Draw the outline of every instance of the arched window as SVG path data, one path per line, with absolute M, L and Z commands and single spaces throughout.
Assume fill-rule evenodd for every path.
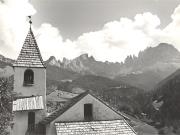
M 25 86 L 32 85 L 34 82 L 34 73 L 31 69 L 27 69 L 24 73 L 24 84 Z

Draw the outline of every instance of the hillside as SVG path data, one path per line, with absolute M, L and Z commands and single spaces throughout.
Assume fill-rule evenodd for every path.
M 161 132 L 166 132 L 165 129 L 168 131 L 170 130 L 170 126 L 174 133 L 180 133 L 179 130 L 180 130 L 178 125 L 180 125 L 180 104 L 180 70 L 178 70 L 172 74 L 165 79 L 160 82 L 155 88 L 152 92 L 152 99 L 153 105 L 157 112 L 151 113 L 148 115 L 155 120 L 153 121 L 160 122 L 160 125 L 157 127 L 161 129 Z
M 147 103 L 146 98 L 147 97 L 144 91 L 135 87 L 129 85 L 122 82 L 118 82 L 108 78 L 98 76 L 90 75 L 84 75 L 86 76 L 82 76 L 74 80 L 71 81 L 73 82 L 65 82 L 58 85 L 58 89 L 62 89 L 69 92 L 74 92 L 75 89 L 90 90 L 94 92 L 100 96 L 106 101 L 111 104 L 115 105 L 119 110 L 123 111 L 132 115 L 135 115 L 140 116 L 143 111 L 143 106 Z
M 2 55 L 0 55 L 0 77 L 8 77 L 12 75 L 13 75 L 14 71 L 13 72 L 12 64 L 14 61 L 14 60 L 7 58 Z
M 159 108 L 161 116 L 159 117 L 163 118 L 162 122 L 166 123 L 166 120 L 180 120 L 180 109 L 179 111 L 180 106 L 179 101 L 180 103 L 180 73 L 178 70 L 175 75 L 174 73 L 172 78 L 172 76 L 170 76 L 164 81 L 167 83 L 162 83 L 162 81 L 154 91 L 153 98 L 153 100 L 156 100 L 158 102 L 162 102 L 162 104 Z
M 133 73 L 122 76 L 120 75 L 114 78 L 114 80 L 118 81 L 122 81 L 130 84 L 136 87 L 141 88 L 147 91 L 152 90 L 159 82 L 160 81 L 166 77 L 174 71 L 177 69 L 175 68 L 173 68 L 168 70 L 168 69 L 164 71 L 158 70 L 148 70 L 143 72 L 137 73 Z
M 46 71 L 47 80 L 51 80 L 52 81 L 54 80 L 55 82 L 59 82 L 63 80 L 72 80 L 80 76 L 78 73 L 72 71 L 66 70 L 68 69 L 59 68 L 55 66 L 47 65 L 47 73 Z
M 78 87 L 80 87 L 86 89 L 100 91 L 100 90 L 104 90 L 108 89 L 108 88 L 125 86 L 125 83 L 121 82 L 118 82 L 108 78 L 99 76 L 91 75 L 85 75 L 83 76 L 82 76 L 72 81 L 72 82 L 69 86 L 69 88 Z

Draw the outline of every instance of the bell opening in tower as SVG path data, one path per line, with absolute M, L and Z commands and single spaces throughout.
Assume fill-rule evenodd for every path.
M 26 71 L 25 69 L 24 76 L 24 81 L 23 85 L 26 86 L 30 86 L 34 84 L 34 73 L 31 69 L 27 69 Z

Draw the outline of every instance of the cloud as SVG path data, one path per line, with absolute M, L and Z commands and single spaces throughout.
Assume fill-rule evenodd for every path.
M 76 57 L 80 54 L 77 49 L 75 43 L 74 43 L 68 39 L 65 40 L 67 41 L 63 41 L 63 39 L 61 35 L 60 34 L 60 30 L 59 32 L 58 28 L 54 27 L 50 24 L 46 23 L 44 23 L 39 27 L 41 28 L 36 29 L 37 36 L 36 37 L 37 41 L 43 57 L 44 59 L 48 59 L 51 56 L 55 56 L 60 59 L 62 60 L 63 56 L 64 57 L 71 59 L 75 58 Z
M 94 56 L 97 60 L 119 62 L 124 60 L 127 55 L 133 54 L 137 55 L 139 51 L 144 49 L 149 46 L 154 46 L 161 42 L 165 42 L 174 44 L 180 50 L 180 38 L 178 37 L 180 34 L 180 5 L 174 11 L 172 15 L 172 22 L 163 29 L 159 28 L 160 24 L 160 20 L 157 15 L 155 15 L 149 12 L 144 13 L 135 15 L 134 19 L 125 18 L 121 18 L 118 20 L 109 22 L 103 25 L 101 30 L 97 31 L 84 33 L 77 38 L 77 39 L 73 41 L 69 39 L 63 39 L 63 38 L 59 29 L 48 23 L 44 23 L 38 28 L 33 28 L 34 32 L 44 60 L 48 59 L 52 55 L 62 60 L 63 56 L 69 59 L 72 59 L 80 55 L 80 54 L 87 53 Z M 7 0 L 0 4 L 0 30 L 1 28 L 0 35 L 1 51 L 4 55 L 9 56 L 13 58 L 18 55 L 20 48 L 22 47 L 23 41 L 27 33 L 28 25 L 26 18 L 29 14 L 34 14 L 36 11 L 32 5 L 26 0 Z
M 23 38 L 25 38 L 27 31 L 27 25 L 28 25 L 26 21 L 27 16 L 30 15 L 34 14 L 36 11 L 30 3 L 28 3 L 28 0 L 5 0 L 0 2 L 0 44 L 1 52 L 5 55 L 12 58 L 13 56 L 13 58 L 17 56 L 17 51 L 20 51 L 20 47 L 22 46 Z
M 137 14 L 133 20 L 126 18 L 122 18 L 118 21 L 114 21 L 106 23 L 102 29 L 98 31 L 85 33 L 78 37 L 78 39 L 74 41 L 68 39 L 64 41 L 58 29 L 49 24 L 42 24 L 38 31 L 39 35 L 37 39 L 43 55 L 43 58 L 47 59 L 50 55 L 54 55 L 58 58 L 61 59 L 64 57 L 71 59 L 80 55 L 80 54 L 87 53 L 94 56 L 97 60 L 106 61 L 106 60 L 115 62 L 118 61 L 123 61 L 126 56 L 131 54 L 135 54 L 137 55 L 139 51 L 144 49 L 148 46 L 153 42 L 152 35 L 160 30 L 156 28 L 160 25 L 160 21 L 158 17 L 149 13 L 142 14 Z
M 172 22 L 165 27 L 162 32 L 163 32 L 163 34 L 161 38 L 166 42 L 168 42 L 174 45 L 176 48 L 180 50 L 180 37 L 179 39 L 180 31 L 180 5 L 176 8 L 175 9 L 172 15 L 171 14 Z

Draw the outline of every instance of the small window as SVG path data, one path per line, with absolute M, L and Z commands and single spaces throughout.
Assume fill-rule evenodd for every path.
M 84 118 L 86 121 L 90 121 L 93 120 L 93 109 L 92 104 L 84 104 Z
M 32 85 L 34 82 L 34 73 L 31 69 L 27 69 L 24 73 L 24 85 L 27 86 Z
M 35 112 L 28 112 L 28 130 L 34 130 L 35 126 Z

